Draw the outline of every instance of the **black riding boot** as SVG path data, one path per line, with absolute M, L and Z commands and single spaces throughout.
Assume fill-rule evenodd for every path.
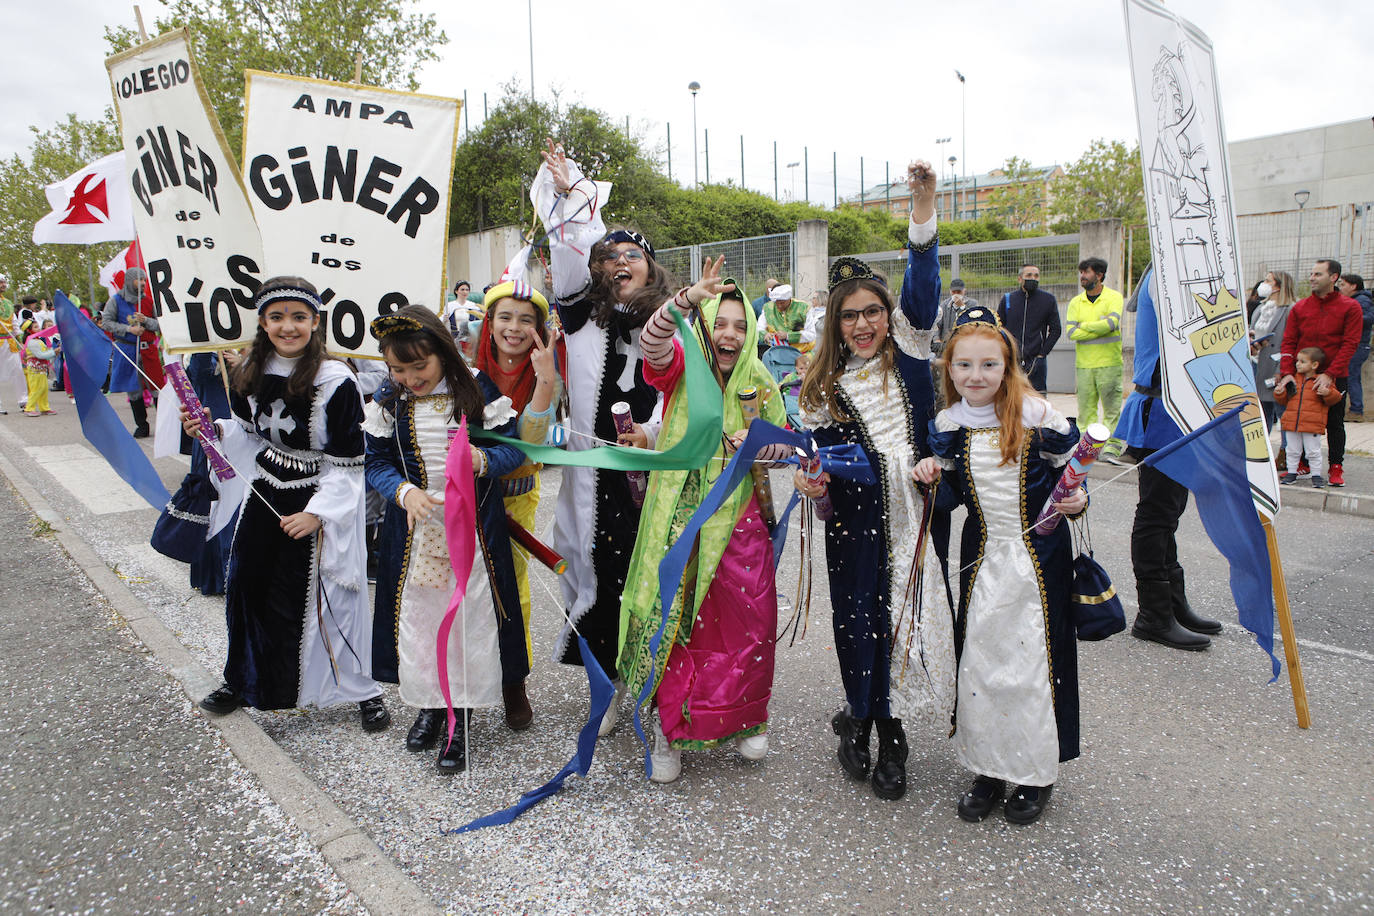
M 1171 589 L 1171 599 L 1173 614 L 1176 621 L 1187 629 L 1196 633 L 1216 635 L 1222 633 L 1222 624 L 1218 621 L 1201 617 L 1191 608 L 1186 595 L 1184 573 L 1180 566 L 1170 571 L 1169 578 Z
M 899 800 L 906 792 L 906 772 L 905 765 L 908 754 L 908 747 L 900 718 L 876 719 L 878 735 L 878 753 L 872 776 L 872 789 L 877 797 L 887 800 Z
M 871 760 L 869 746 L 873 719 L 858 719 L 853 716 L 849 705 L 845 704 L 832 718 L 832 728 L 840 738 L 838 757 L 844 771 L 852 778 L 858 780 L 866 780 L 869 775 Z
M 1204 650 L 1212 643 L 1207 636 L 1195 633 L 1179 624 L 1175 618 L 1172 600 L 1172 583 L 1168 580 L 1136 580 L 1139 608 L 1138 614 L 1130 632 L 1137 638 L 1156 642 L 1174 648 L 1193 651 Z
M 135 424 L 135 429 L 133 433 L 133 438 L 147 438 L 150 434 L 147 407 L 144 403 L 142 393 L 139 392 L 129 398 L 129 402 Z

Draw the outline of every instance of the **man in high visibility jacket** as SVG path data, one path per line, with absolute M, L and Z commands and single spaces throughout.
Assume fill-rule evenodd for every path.
M 1103 281 L 1108 265 L 1102 258 L 1090 257 L 1078 264 L 1081 285 L 1084 291 L 1073 298 L 1068 305 L 1066 323 L 1070 339 L 1075 342 L 1078 410 L 1077 422 L 1080 429 L 1099 420 L 1099 400 L 1102 408 L 1101 422 L 1114 431 L 1121 412 L 1123 368 L 1121 327 L 1124 300 L 1120 292 L 1104 286 Z

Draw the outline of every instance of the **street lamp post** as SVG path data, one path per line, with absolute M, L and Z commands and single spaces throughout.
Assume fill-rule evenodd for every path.
M 786 168 L 789 169 L 791 180 L 791 187 L 790 200 L 796 200 L 795 191 L 795 169 L 801 165 L 800 161 L 786 163 Z
M 693 99 L 693 140 L 694 162 L 694 186 L 699 187 L 698 159 L 697 136 L 697 112 L 696 101 L 697 95 L 701 87 L 699 82 L 691 81 L 688 87 Z
M 967 152 L 966 145 L 967 141 L 966 128 L 966 80 L 964 75 L 956 68 L 955 73 L 961 85 L 961 154 L 964 164 L 964 173 L 965 183 L 967 186 L 967 176 L 966 172 L 967 164 Z
M 953 188 L 951 196 L 952 211 L 951 220 L 958 220 L 958 190 L 959 178 L 956 167 L 958 157 L 952 155 L 947 158 L 950 165 L 953 184 Z
M 1294 192 L 1294 199 L 1299 207 L 1299 215 L 1297 235 L 1297 250 L 1295 258 L 1295 266 L 1294 277 L 1302 276 L 1301 255 L 1301 248 L 1303 228 L 1303 215 L 1305 207 L 1310 198 L 1310 191 L 1302 189 Z

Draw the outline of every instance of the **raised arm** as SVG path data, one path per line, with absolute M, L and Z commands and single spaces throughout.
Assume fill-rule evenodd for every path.
M 900 305 L 910 324 L 917 329 L 932 329 L 938 314 L 940 294 L 937 224 L 934 206 L 936 176 L 930 164 L 923 160 L 917 160 L 908 167 L 908 185 L 913 199 L 908 230 L 909 243 L 908 262 L 900 297 Z

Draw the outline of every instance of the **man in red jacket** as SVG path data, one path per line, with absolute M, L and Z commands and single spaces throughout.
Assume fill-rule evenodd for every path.
M 1276 386 L 1281 389 L 1294 381 L 1294 356 L 1300 349 L 1316 346 L 1325 352 L 1326 358 L 1318 367 L 1316 392 L 1323 394 L 1333 386 L 1343 395 L 1347 391 L 1349 363 L 1360 342 L 1363 320 L 1361 308 L 1356 301 L 1340 293 L 1335 287 L 1341 273 L 1341 264 L 1332 258 L 1315 261 L 1310 277 L 1312 295 L 1295 304 L 1289 314 L 1282 341 L 1280 364 L 1281 377 Z M 1330 468 L 1328 482 L 1333 487 L 1344 486 L 1343 465 L 1346 438 L 1344 428 L 1345 399 L 1343 397 L 1328 409 L 1327 430 Z

